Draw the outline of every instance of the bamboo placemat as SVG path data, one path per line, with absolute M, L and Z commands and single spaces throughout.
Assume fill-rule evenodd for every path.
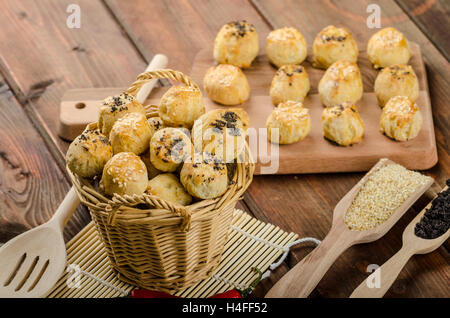
M 271 224 L 265 223 L 254 218 L 240 210 L 235 210 L 229 236 L 220 265 L 213 275 L 191 287 L 178 291 L 175 295 L 183 297 L 208 297 L 235 288 L 246 289 L 257 277 L 257 273 L 251 268 L 255 267 L 264 272 L 283 254 L 288 244 L 296 240 L 298 235 L 294 233 L 288 233 Z M 92 222 L 66 244 L 68 261 L 66 272 L 47 296 L 51 298 L 107 298 L 128 295 L 134 287 L 119 280 L 109 265 L 107 255 Z

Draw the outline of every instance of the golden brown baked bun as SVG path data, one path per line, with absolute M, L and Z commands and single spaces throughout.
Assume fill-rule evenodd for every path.
M 214 49 L 213 54 L 216 61 L 221 64 L 231 64 L 239 67 L 246 68 L 250 67 L 252 62 L 257 55 L 259 50 L 259 44 L 258 35 L 254 26 L 248 23 L 244 20 L 240 21 L 237 21 L 226 24 L 221 28 L 216 37 L 214 43 Z
M 282 102 L 291 101 L 303 102 L 310 89 L 310 83 L 308 74 L 303 66 L 299 65 L 283 65 L 276 73 L 271 83 L 270 94 L 272 102 L 275 106 Z
M 194 147 L 197 152 L 204 152 L 211 153 L 223 162 L 227 163 L 232 162 L 244 151 L 245 147 L 246 132 L 249 126 L 249 118 L 247 113 L 243 110 L 239 108 L 232 108 L 224 110 L 220 109 L 213 110 L 208 112 L 199 118 L 194 124 L 192 131 L 192 139 L 194 143 Z
M 191 203 L 192 197 L 186 191 L 175 175 L 171 173 L 165 173 L 157 176 L 150 180 L 149 179 L 147 190 L 149 194 L 157 196 L 165 200 L 183 205 L 187 205 Z
M 361 99 L 363 92 L 363 84 L 359 68 L 355 63 L 344 60 L 340 60 L 332 64 L 327 70 L 319 82 L 318 89 L 321 101 L 326 106 L 332 106 L 346 102 L 356 103 L 357 101 Z
M 204 90 L 210 99 L 218 103 L 225 105 L 234 105 L 241 104 L 249 98 L 250 94 L 250 87 L 246 77 L 242 70 L 234 65 L 224 64 L 219 64 L 221 65 L 214 66 L 208 69 L 203 80 Z
M 98 122 L 98 126 L 101 132 L 108 138 L 113 125 L 114 125 L 115 121 L 129 113 L 140 113 L 145 115 L 146 113 L 144 106 L 135 99 L 135 97 L 126 93 L 123 93 L 117 96 L 112 96 L 105 99 L 102 104 L 100 108 L 100 114 Z
M 422 116 L 420 111 L 416 104 L 407 97 L 405 96 L 395 96 L 389 100 L 383 110 L 380 120 L 380 131 L 389 137 L 398 141 L 406 141 L 415 138 L 418 134 L 422 125 Z
M 321 119 L 323 129 L 324 137 L 339 144 L 339 145 L 346 146 L 361 142 L 364 134 L 364 125 L 355 106 L 351 103 L 346 102 L 332 107 L 325 108 L 322 114 Z
M 193 149 L 190 138 L 180 129 L 176 128 L 164 128 L 157 131 L 152 137 L 150 143 L 150 160 L 154 167 L 160 171 L 171 172 L 175 171 L 182 163 L 186 158 L 190 156 Z
M 358 56 L 358 47 L 352 35 L 344 28 L 338 28 L 332 25 L 330 25 L 321 30 L 317 35 L 313 43 L 313 66 L 319 68 L 326 69 L 335 62 L 340 60 L 344 60 L 356 63 Z
M 266 123 L 268 140 L 274 143 L 285 144 L 289 144 L 297 142 L 304 139 L 310 131 L 311 125 L 309 110 L 303 107 L 303 104 L 299 102 L 289 101 L 284 103 L 280 103 L 277 108 L 274 109 L 267 119 Z M 274 139 L 277 134 L 272 135 L 274 129 L 278 129 L 278 138 Z
M 266 42 L 266 53 L 271 63 L 278 67 L 289 64 L 299 64 L 303 62 L 307 55 L 307 43 L 303 36 L 297 29 L 290 27 L 286 27 L 271 31 L 267 37 Z
M 201 153 L 195 155 L 194 159 L 184 163 L 180 173 L 180 178 L 181 182 L 187 191 L 194 197 L 202 199 L 211 199 L 220 196 L 227 190 L 228 184 L 227 168 L 225 163 L 221 163 L 214 157 L 206 153 Z
M 165 126 L 161 118 L 159 117 L 151 117 L 147 119 L 147 120 L 150 126 L 151 136 L 153 136 L 155 132 L 163 128 L 165 128 Z
M 129 113 L 117 120 L 112 127 L 110 134 L 110 140 L 114 155 L 120 152 L 132 152 L 138 155 L 144 152 L 148 149 L 151 136 L 151 130 L 150 125 L 147 120 L 146 116 L 139 113 Z
M 105 165 L 100 183 L 100 190 L 109 195 L 117 194 L 120 195 L 138 195 L 144 193 L 148 184 L 148 178 L 146 166 L 138 156 L 131 152 L 122 152 L 113 156 Z
M 387 67 L 381 70 L 378 74 L 374 84 L 374 89 L 380 106 L 383 107 L 392 97 L 401 95 L 402 96 L 407 96 L 412 102 L 416 101 L 419 95 L 419 86 L 417 77 L 412 67 L 408 65 L 399 64 Z
M 82 134 L 75 138 L 75 139 L 70 145 L 66 154 L 66 162 L 70 170 L 74 173 L 82 177 L 88 178 L 93 177 L 102 173 L 103 168 L 108 160 L 112 157 L 112 148 L 107 138 L 97 129 L 94 130 L 86 129 Z
M 172 86 L 162 97 L 158 109 L 159 116 L 163 121 L 166 126 L 191 128 L 195 120 L 205 112 L 205 108 L 200 90 L 194 87 L 183 85 L 176 86 Z
M 407 64 L 412 54 L 409 48 L 407 40 L 401 32 L 392 27 L 388 27 L 381 30 L 374 34 L 369 40 L 367 48 L 368 59 L 371 61 L 375 68 L 387 67 L 396 64 Z

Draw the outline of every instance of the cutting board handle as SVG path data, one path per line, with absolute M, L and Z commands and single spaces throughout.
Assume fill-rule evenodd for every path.
M 300 262 L 285 274 L 269 291 L 265 297 L 268 298 L 307 298 L 337 258 L 342 253 L 353 244 L 353 240 L 348 231 L 342 232 L 332 229 L 322 242 L 309 254 Z

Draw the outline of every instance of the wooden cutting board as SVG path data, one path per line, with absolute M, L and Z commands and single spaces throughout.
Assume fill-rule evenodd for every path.
M 323 108 L 317 91 L 318 83 L 325 71 L 311 67 L 311 56 L 302 64 L 306 69 L 310 77 L 311 89 L 303 105 L 310 110 L 311 120 L 311 132 L 303 141 L 289 145 L 279 145 L 279 167 L 276 174 L 368 171 L 380 158 L 388 158 L 410 169 L 423 170 L 430 168 L 437 163 L 437 154 L 432 114 L 425 67 L 419 46 L 415 43 L 410 43 L 413 56 L 409 62 L 415 71 L 418 78 L 420 91 L 417 103 L 423 115 L 423 125 L 419 134 L 415 139 L 405 142 L 397 142 L 386 137 L 379 132 L 379 120 L 382 110 L 378 105 L 376 97 L 373 91 L 373 86 L 377 73 L 368 60 L 366 52 L 360 52 L 358 63 L 362 75 L 364 88 L 363 98 L 356 104 L 365 126 L 365 133 L 362 143 L 348 147 L 338 146 L 324 139 L 320 118 Z M 262 55 L 257 57 L 250 68 L 244 70 L 251 88 L 251 98 L 240 106 L 247 111 L 250 117 L 250 127 L 261 128 L 265 127 L 266 120 L 274 107 L 270 100 L 269 91 L 272 79 L 277 69 L 270 65 L 266 56 Z M 191 76 L 201 87 L 205 71 L 215 63 L 211 50 L 203 50 L 197 54 L 192 69 Z M 220 108 L 226 108 L 215 103 L 205 97 L 205 102 L 207 109 Z M 256 173 L 260 173 L 261 162 L 258 162 Z
M 423 170 L 430 168 L 437 163 L 437 155 L 431 107 L 425 68 L 420 49 L 416 43 L 410 43 L 413 54 L 410 63 L 418 76 L 420 91 L 417 103 L 423 115 L 423 125 L 419 134 L 415 139 L 405 142 L 396 142 L 379 133 L 379 120 L 381 113 L 372 87 L 378 72 L 372 68 L 365 52 L 360 52 L 358 63 L 363 78 L 364 90 L 363 98 L 356 104 L 365 126 L 365 135 L 362 143 L 349 147 L 342 147 L 331 143 L 323 138 L 320 117 L 323 110 L 317 91 L 318 82 L 325 71 L 311 67 L 310 56 L 303 64 L 310 77 L 311 89 L 303 105 L 311 110 L 311 132 L 303 141 L 289 145 L 280 145 L 279 149 L 277 174 L 343 172 L 367 171 L 381 158 L 388 158 L 410 169 Z M 87 123 L 97 121 L 100 102 L 106 97 L 122 92 L 125 88 L 110 88 L 98 89 L 68 90 L 62 98 L 60 121 L 65 127 L 81 133 Z M 276 71 L 269 63 L 265 54 L 256 58 L 251 68 L 244 70 L 251 86 L 251 98 L 240 106 L 250 115 L 250 126 L 256 128 L 264 128 L 266 119 L 274 107 L 269 96 L 270 83 Z M 214 64 L 211 50 L 199 51 L 194 61 L 191 76 L 202 88 L 203 77 L 207 69 Z M 159 99 L 168 88 L 154 88 L 146 104 L 158 104 Z M 267 162 L 269 156 L 262 154 L 254 155 L 258 159 L 256 173 L 261 175 L 261 166 L 274 166 L 275 162 Z M 204 95 L 204 101 L 207 109 L 226 108 L 213 102 Z M 270 153 L 271 144 L 262 139 Z

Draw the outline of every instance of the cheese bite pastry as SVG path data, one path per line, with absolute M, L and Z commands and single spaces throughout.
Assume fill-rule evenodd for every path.
M 351 103 L 346 102 L 335 106 L 325 108 L 322 114 L 321 119 L 324 137 L 342 146 L 348 146 L 362 141 L 364 130 L 364 125 L 355 106 Z
M 184 160 L 190 156 L 193 148 L 190 138 L 180 129 L 174 128 L 164 128 L 157 131 L 152 137 L 150 143 L 150 161 L 156 169 L 166 172 L 173 172 L 181 165 Z
M 205 113 L 205 107 L 203 103 L 202 95 L 199 89 L 194 87 L 183 85 L 179 85 L 177 86 L 172 86 L 162 97 L 158 109 L 159 116 L 166 126 L 177 127 L 191 128 L 195 120 L 203 114 Z
M 146 192 L 152 195 L 157 196 L 165 200 L 179 204 L 184 206 L 190 204 L 193 198 L 187 192 L 174 174 L 170 173 L 165 173 L 156 176 L 148 182 L 148 186 Z
M 293 101 L 289 101 L 284 103 L 280 103 L 277 108 L 274 109 L 267 119 L 266 124 L 268 140 L 274 143 L 285 144 L 289 144 L 297 142 L 304 139 L 310 131 L 311 127 L 311 122 L 309 112 L 309 110 L 303 107 L 302 103 Z M 278 129 L 278 139 L 273 139 L 272 132 L 273 129 Z
M 338 28 L 332 25 L 330 25 L 321 30 L 317 35 L 313 43 L 313 66 L 319 68 L 326 69 L 338 60 L 344 60 L 355 63 L 357 62 L 358 54 L 358 47 L 352 35 L 344 28 Z
M 70 145 L 66 154 L 66 162 L 70 170 L 74 173 L 85 178 L 90 178 L 102 173 L 103 168 L 108 160 L 112 157 L 112 148 L 107 138 L 97 129 L 92 130 L 86 129 L 83 133 L 76 138 Z
M 283 65 L 276 73 L 271 83 L 270 92 L 272 103 L 276 106 L 280 103 L 290 101 L 303 102 L 310 89 L 310 83 L 308 74 L 303 66 L 299 65 Z
M 231 64 L 243 68 L 248 68 L 257 55 L 259 50 L 259 44 L 258 35 L 254 26 L 244 20 L 227 23 L 221 28 L 216 37 L 214 43 L 214 52 L 213 50 L 214 59 L 220 64 Z
M 380 120 L 380 131 L 392 139 L 399 141 L 406 141 L 415 138 L 418 134 L 421 128 L 423 119 L 420 111 L 416 104 L 407 97 L 405 96 L 395 96 L 389 100 L 383 110 Z
M 375 68 L 381 68 L 388 67 L 395 64 L 407 64 L 412 55 L 407 41 L 403 34 L 392 26 L 381 30 L 374 34 L 369 40 L 367 48 L 368 59 L 370 60 Z
M 284 65 L 291 64 L 299 64 L 303 62 L 307 55 L 307 43 L 303 36 L 297 29 L 290 27 L 286 27 L 271 31 L 267 37 L 266 42 L 266 53 L 270 62 L 278 68 Z
M 148 184 L 148 178 L 146 166 L 138 156 L 131 152 L 122 152 L 113 156 L 105 165 L 100 183 L 100 190 L 106 194 L 111 195 L 115 194 L 122 195 L 138 195 L 144 193 Z
M 203 80 L 204 90 L 210 99 L 222 105 L 235 105 L 240 104 L 249 99 L 250 93 L 250 87 L 246 77 L 242 70 L 234 65 L 224 64 L 219 64 L 221 65 L 214 66 L 208 69 Z
M 407 96 L 412 102 L 416 101 L 419 95 L 419 86 L 417 77 L 412 67 L 408 65 L 400 64 L 396 64 L 382 69 L 378 74 L 374 84 L 374 89 L 380 106 L 383 107 L 393 96 Z
M 146 116 L 146 112 L 144 106 L 136 100 L 134 96 L 126 93 L 123 93 L 117 96 L 112 96 L 105 99 L 102 104 L 100 108 L 100 113 L 98 122 L 98 126 L 101 132 L 108 138 L 113 125 L 120 118 L 124 116 L 129 113 L 139 113 Z
M 130 113 L 116 120 L 110 132 L 110 140 L 114 155 L 120 152 L 132 152 L 138 155 L 144 152 L 148 149 L 151 136 L 151 129 L 146 117 L 139 113 Z
M 360 71 L 358 67 L 355 63 L 344 60 L 339 60 L 329 67 L 319 82 L 318 89 L 321 101 L 324 106 L 332 106 L 346 102 L 355 103 L 361 99 L 363 92 L 363 85 Z

